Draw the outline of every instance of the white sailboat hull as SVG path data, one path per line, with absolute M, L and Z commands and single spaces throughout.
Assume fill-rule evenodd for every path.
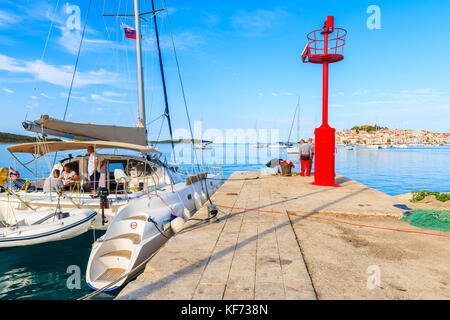
M 296 147 L 291 147 L 287 149 L 287 153 L 290 154 L 298 154 L 300 153 L 300 149 L 297 145 Z
M 204 191 L 205 181 L 200 181 L 187 186 L 183 183 L 175 185 L 175 192 L 167 191 L 156 196 L 135 200 L 120 210 L 118 214 L 111 223 L 105 235 L 101 241 L 95 243 L 89 259 L 86 275 L 86 282 L 91 289 L 98 290 L 110 285 L 106 291 L 115 290 L 136 276 L 146 266 L 142 263 L 150 257 L 173 235 L 170 226 L 171 221 L 175 216 L 187 220 L 208 201 L 208 197 Z M 206 180 L 209 196 L 212 196 L 222 183 L 220 179 L 213 178 Z

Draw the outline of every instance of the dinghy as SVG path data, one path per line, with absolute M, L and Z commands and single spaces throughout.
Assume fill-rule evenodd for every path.
M 18 212 L 14 213 L 10 211 L 10 208 L 2 208 L 0 220 L 0 248 L 33 245 L 49 242 L 70 239 L 82 234 L 88 230 L 95 219 L 97 214 L 94 210 L 84 209 L 74 209 L 66 211 L 45 210 L 36 212 L 31 214 L 28 212 L 22 213 Z

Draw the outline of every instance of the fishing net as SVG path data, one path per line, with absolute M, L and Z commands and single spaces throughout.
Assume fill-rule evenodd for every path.
M 434 230 L 441 231 L 450 231 L 450 211 L 438 210 L 432 210 L 418 209 L 414 210 L 412 214 L 406 217 L 402 218 L 403 221 L 410 222 L 411 225 L 421 228 Z

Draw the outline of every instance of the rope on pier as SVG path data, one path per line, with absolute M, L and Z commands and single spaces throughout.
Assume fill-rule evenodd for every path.
M 289 211 L 285 212 L 265 210 L 253 209 L 233 207 L 226 206 L 215 204 L 217 207 L 235 210 L 240 210 L 257 212 L 268 213 L 286 214 L 291 216 L 295 216 L 305 218 L 309 218 L 327 221 L 349 225 L 359 227 L 384 230 L 415 234 L 443 237 L 446 238 L 450 238 L 450 235 L 446 235 L 417 231 L 400 229 L 396 229 L 384 227 L 371 226 L 367 225 L 360 224 L 329 218 L 305 215 L 306 212 L 298 211 Z M 312 214 L 309 211 L 308 214 Z

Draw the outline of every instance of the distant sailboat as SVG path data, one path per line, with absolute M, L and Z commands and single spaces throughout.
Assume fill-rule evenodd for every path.
M 299 154 L 300 152 L 300 97 L 299 97 L 296 111 L 297 119 L 297 145 L 290 147 L 287 149 L 287 153 L 290 154 Z M 294 120 L 295 118 L 295 113 L 294 115 Z M 290 141 L 290 136 L 289 139 Z
M 251 145 L 252 148 L 267 148 L 268 146 L 268 144 L 267 143 L 257 142 L 256 143 Z M 259 137 L 258 124 L 258 120 L 256 120 L 256 126 L 255 124 L 256 131 L 257 141 L 259 141 Z

